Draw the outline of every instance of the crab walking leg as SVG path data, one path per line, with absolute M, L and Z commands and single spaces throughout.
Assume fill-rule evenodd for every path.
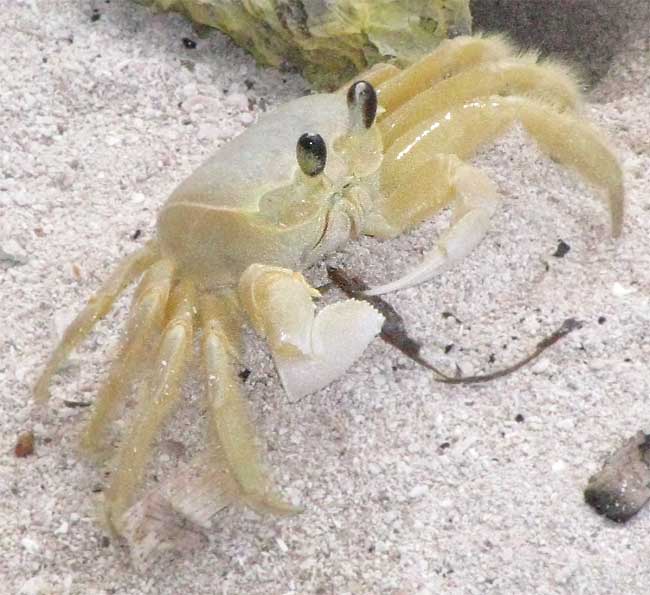
M 381 239 L 392 239 L 431 217 L 452 202 L 456 194 L 454 183 L 457 171 L 463 163 L 454 155 L 441 155 L 432 157 L 414 168 L 408 168 L 408 175 L 401 171 L 399 176 L 395 177 L 382 176 L 380 196 L 376 199 L 373 210 L 364 216 L 361 233 Z
M 257 511 L 278 514 L 291 514 L 299 511 L 272 491 L 270 480 L 261 463 L 254 430 L 249 417 L 245 401 L 241 393 L 241 386 L 233 362 L 238 354 L 237 344 L 239 339 L 227 331 L 227 319 L 231 316 L 224 301 L 227 297 L 218 298 L 208 294 L 200 299 L 201 324 L 203 332 L 202 349 L 206 380 L 206 399 L 213 436 L 237 486 L 237 499 Z
M 61 340 L 51 356 L 34 389 L 35 398 L 37 402 L 43 402 L 49 398 L 48 386 L 52 377 L 67 358 L 73 349 L 79 345 L 91 331 L 96 323 L 107 314 L 115 301 L 128 285 L 132 282 L 158 258 L 158 248 L 156 242 L 150 242 L 142 248 L 124 258 L 98 292 L 92 296 L 83 310 L 67 328 Z
M 146 350 L 159 332 L 163 322 L 174 271 L 173 264 L 168 260 L 160 260 L 146 272 L 134 297 L 131 316 L 126 335 L 119 352 L 110 369 L 107 379 L 101 388 L 94 406 L 91 418 L 82 436 L 81 443 L 82 450 L 89 454 L 96 454 L 101 447 L 104 430 L 112 418 L 117 408 L 124 398 L 133 378 L 135 369 L 146 358 Z
M 380 105 L 388 114 L 413 97 L 429 88 L 436 83 L 465 69 L 479 64 L 499 61 L 508 57 L 512 57 L 515 52 L 512 47 L 504 38 L 497 36 L 473 37 L 462 36 L 449 40 L 444 41 L 433 52 L 407 68 L 398 75 L 381 84 L 377 90 Z
M 142 480 L 144 467 L 149 457 L 153 441 L 165 420 L 177 404 L 187 361 L 192 353 L 193 319 L 195 308 L 195 292 L 192 283 L 185 281 L 176 286 L 171 294 L 169 310 L 171 314 L 162 336 L 151 378 L 144 383 L 139 396 L 139 402 L 134 413 L 132 424 L 123 440 L 116 457 L 116 463 L 106 495 L 106 510 L 109 523 L 120 533 L 119 527 L 122 515 L 131 504 L 135 492 Z
M 463 259 L 478 245 L 488 231 L 490 219 L 498 206 L 499 196 L 495 185 L 484 173 L 475 168 L 461 163 L 456 159 L 450 158 L 447 164 L 447 178 L 438 183 L 443 187 L 450 187 L 456 193 L 453 205 L 452 222 L 447 232 L 441 237 L 432 251 L 428 253 L 420 264 L 398 280 L 365 291 L 365 295 L 378 295 L 413 286 L 429 279 L 439 272 Z M 401 203 L 407 211 L 413 213 L 413 223 L 419 222 L 427 209 L 426 198 L 422 195 L 420 205 L 408 204 L 410 199 L 406 191 L 392 194 L 390 202 Z M 405 224 L 404 220 L 390 221 L 390 211 L 387 210 L 389 222 L 399 227 Z M 395 212 L 399 212 L 397 204 L 387 205 Z M 439 159 L 444 162 L 445 155 Z
M 590 183 L 606 192 L 611 218 L 612 232 L 615 237 L 621 234 L 624 205 L 623 177 L 618 161 L 594 127 L 569 113 L 559 113 L 544 103 L 524 97 L 491 97 L 477 99 L 417 125 L 396 141 L 386 153 L 382 169 L 382 182 L 394 184 L 436 154 L 454 154 L 463 160 L 472 156 L 480 146 L 495 139 L 515 123 L 519 121 L 544 152 L 563 165 L 575 170 Z
M 568 69 L 562 65 L 548 61 L 537 64 L 533 62 L 538 57 L 534 54 L 495 63 L 483 64 L 470 68 L 439 82 L 432 87 L 418 94 L 381 120 L 379 127 L 385 147 L 389 147 L 393 142 L 415 125 L 477 97 L 497 95 L 523 95 L 549 101 L 551 105 L 560 111 L 574 108 L 580 103 L 580 93 L 574 78 Z
M 338 90 L 339 93 L 346 94 L 351 86 L 358 81 L 366 81 L 376 88 L 390 79 L 395 77 L 402 71 L 395 65 L 384 63 L 378 63 L 367 70 L 359 74 L 352 79 Z
M 361 355 L 370 341 L 379 333 L 385 318 L 366 302 L 350 299 L 327 306 L 316 315 L 313 299 L 319 295 L 306 281 L 302 275 L 287 269 L 254 264 L 245 271 L 240 280 L 239 293 L 242 304 L 257 332 L 267 339 L 280 377 L 286 392 L 294 399 L 318 390 L 342 375 Z

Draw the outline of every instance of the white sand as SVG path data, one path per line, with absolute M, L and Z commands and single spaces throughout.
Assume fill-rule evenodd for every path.
M 5 0 L 0 3 L 0 158 L 0 248 L 27 261 L 19 267 L 0 263 L 0 299 L 3 305 L 0 347 L 0 592 L 9 594 L 348 593 L 646 593 L 649 585 L 648 543 L 650 511 L 645 509 L 627 526 L 616 526 L 595 515 L 583 502 L 581 490 L 607 454 L 638 429 L 650 430 L 647 399 L 650 394 L 650 18 L 647 0 L 626 2 L 627 9 L 646 10 L 619 39 L 610 72 L 593 92 L 586 114 L 609 134 L 625 168 L 628 205 L 623 239 L 610 240 L 607 214 L 585 186 L 538 154 L 532 143 L 516 131 L 476 160 L 493 174 L 506 198 L 487 239 L 464 264 L 426 285 L 389 297 L 432 359 L 451 370 L 456 362 L 465 373 L 494 370 L 522 355 L 569 316 L 586 323 L 531 366 L 507 378 L 480 386 L 446 387 L 377 339 L 344 379 L 296 404 L 285 399 L 267 355 L 259 346 L 250 353 L 249 398 L 276 482 L 306 513 L 285 521 L 230 510 L 215 520 L 206 549 L 138 575 L 130 566 L 127 552 L 113 540 L 107 543 L 95 518 L 102 474 L 76 456 L 77 432 L 88 410 L 66 408 L 62 400 L 92 400 L 126 312 L 127 298 L 79 352 L 54 384 L 49 419 L 34 424 L 29 391 L 59 332 L 120 258 L 152 236 L 156 210 L 170 191 L 217 146 L 252 122 L 264 101 L 269 109 L 307 89 L 299 78 L 257 68 L 251 58 L 216 32 L 200 40 L 179 15 L 156 15 L 129 1 L 79 3 L 72 0 Z M 333 259 L 374 282 L 394 277 L 427 248 L 440 225 L 431 222 L 410 236 L 386 244 L 364 239 Z M 202 432 L 188 422 L 199 408 L 195 388 L 191 404 L 166 436 L 196 444 Z M 36 456 L 17 460 L 12 453 L 17 434 L 28 428 L 37 433 Z M 572 248 L 562 260 L 552 257 L 560 237 Z M 197 39 L 197 50 L 184 49 L 182 37 Z M 441 316 L 451 310 L 463 323 Z M 102 16 L 91 22 L 93 6 Z M 322 268 L 311 276 L 322 281 Z

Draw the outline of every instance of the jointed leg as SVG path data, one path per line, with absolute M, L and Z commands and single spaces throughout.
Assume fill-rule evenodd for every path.
M 393 142 L 413 127 L 422 122 L 467 102 L 474 98 L 497 95 L 523 95 L 543 100 L 559 110 L 572 109 L 579 103 L 580 95 L 575 79 L 566 67 L 549 61 L 535 63 L 537 56 L 533 54 L 527 54 L 518 58 L 505 60 L 496 63 L 480 64 L 441 81 L 415 96 L 382 119 L 379 125 L 385 147 L 389 147 Z
M 362 353 L 370 341 L 380 332 L 384 318 L 367 302 L 348 300 L 327 306 L 316 315 L 312 299 L 320 294 L 310 287 L 301 275 L 290 270 L 262 265 L 251 265 L 240 278 L 239 293 L 242 304 L 256 330 L 268 341 L 279 375 L 288 394 L 295 398 L 318 390 L 342 375 Z
M 222 461 L 226 464 L 236 485 L 236 498 L 258 512 L 271 512 L 277 514 L 290 514 L 298 511 L 272 491 L 269 479 L 261 463 L 255 439 L 255 433 L 249 418 L 245 401 L 242 396 L 240 383 L 233 362 L 238 355 L 239 332 L 234 336 L 232 330 L 236 325 L 238 314 L 230 304 L 228 296 L 215 297 L 207 294 L 200 299 L 201 324 L 203 332 L 202 348 L 206 379 L 206 398 L 209 416 L 210 429 Z
M 576 170 L 587 180 L 607 193 L 611 215 L 613 236 L 620 236 L 623 213 L 623 189 L 622 174 L 618 161 L 593 127 L 569 113 L 559 113 L 544 103 L 523 97 L 492 97 L 478 99 L 425 122 L 411 130 L 396 141 L 386 153 L 382 169 L 382 179 L 391 184 L 398 179 L 402 179 L 434 155 L 441 154 L 454 154 L 463 160 L 472 156 L 481 145 L 493 140 L 516 122 L 520 122 L 544 151 L 563 165 Z
M 51 356 L 34 389 L 35 399 L 41 402 L 45 401 L 49 396 L 48 386 L 52 377 L 74 348 L 90 333 L 97 321 L 104 317 L 108 312 L 117 298 L 131 282 L 132 282 L 158 258 L 157 244 L 150 242 L 138 251 L 124 258 L 99 291 L 91 298 L 86 306 L 66 330 L 63 337 Z
M 463 164 L 455 157 L 442 155 L 424 164 L 423 169 L 433 170 L 438 177 L 436 181 L 438 188 L 448 189 L 455 194 L 451 224 L 448 230 L 438 241 L 434 249 L 428 253 L 420 264 L 398 280 L 366 291 L 366 295 L 377 295 L 413 286 L 432 278 L 435 274 L 456 263 L 470 253 L 481 241 L 489 228 L 489 222 L 498 204 L 498 193 L 494 184 L 484 173 L 473 167 Z M 431 208 L 437 210 L 440 206 L 435 199 L 431 202 L 424 191 L 416 195 L 398 189 L 388 198 L 381 211 L 396 234 L 427 217 Z M 409 217 L 404 217 L 403 213 L 407 213 Z
M 391 239 L 431 217 L 451 202 L 454 196 L 453 180 L 455 171 L 461 163 L 459 159 L 452 155 L 436 155 L 415 167 L 397 171 L 396 175 L 382 177 L 381 196 L 376 202 L 373 208 L 363 220 L 362 234 L 382 239 Z
M 109 487 L 106 492 L 106 510 L 109 523 L 118 530 L 122 515 L 130 505 L 135 491 L 142 480 L 143 470 L 149 456 L 153 442 L 162 425 L 177 404 L 188 358 L 192 353 L 193 320 L 195 308 L 195 292 L 191 282 L 181 282 L 172 292 L 169 305 L 170 317 L 162 336 L 151 378 L 144 382 L 140 391 L 139 400 L 128 433 L 123 439 L 116 457 L 116 463 Z
M 160 260 L 146 272 L 134 297 L 126 336 L 95 402 L 91 418 L 83 434 L 81 442 L 82 449 L 89 454 L 94 454 L 101 448 L 104 430 L 112 418 L 117 408 L 124 398 L 131 384 L 136 367 L 141 366 L 143 360 L 148 359 L 147 350 L 158 336 L 164 320 L 165 312 L 173 276 L 173 264 L 167 260 Z
M 496 36 L 484 37 L 459 37 L 445 41 L 433 52 L 403 71 L 398 75 L 379 85 L 378 92 L 379 103 L 386 111 L 386 116 L 408 100 L 429 88 L 436 83 L 465 69 L 481 64 L 495 62 L 511 56 L 515 53 L 513 49 L 503 38 Z
M 383 83 L 398 75 L 402 71 L 397 67 L 391 64 L 383 63 L 378 63 L 367 70 L 359 74 L 352 79 L 338 90 L 339 93 L 347 93 L 351 85 L 358 81 L 364 80 L 376 88 Z

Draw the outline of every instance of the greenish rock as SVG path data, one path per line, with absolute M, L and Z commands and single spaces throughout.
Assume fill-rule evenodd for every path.
M 360 71 L 381 61 L 403 65 L 411 63 L 434 48 L 445 38 L 471 33 L 471 19 L 468 0 L 293 0 L 137 0 L 143 4 L 154 5 L 163 10 L 173 10 L 185 14 L 196 23 L 217 28 L 228 35 L 239 45 L 250 51 L 261 64 L 279 67 L 290 65 L 297 67 L 316 88 L 333 88 L 343 83 Z

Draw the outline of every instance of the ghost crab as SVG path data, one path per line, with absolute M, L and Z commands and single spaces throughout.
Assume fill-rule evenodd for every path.
M 98 454 L 105 446 L 105 431 L 133 384 L 139 390 L 132 421 L 119 447 L 106 496 L 107 518 L 119 533 L 122 516 L 133 503 L 156 435 L 178 402 L 195 335 L 200 335 L 211 443 L 230 476 L 238 500 L 258 511 L 290 513 L 294 508 L 273 492 L 260 460 L 236 372 L 242 326 L 249 322 L 267 341 L 286 392 L 295 397 L 315 391 L 338 377 L 357 359 L 382 326 L 383 317 L 366 302 L 350 299 L 327 306 L 316 315 L 313 299 L 319 296 L 299 272 L 362 233 L 384 239 L 395 237 L 448 205 L 453 205 L 452 225 L 422 262 L 402 278 L 366 292 L 376 294 L 421 283 L 462 258 L 479 243 L 498 204 L 498 191 L 485 174 L 464 162 L 481 146 L 518 121 L 548 154 L 605 192 L 610 208 L 614 236 L 621 234 L 624 189 L 619 164 L 597 132 L 578 115 L 580 96 L 574 79 L 566 68 L 530 53 L 519 54 L 500 37 L 462 37 L 443 43 L 438 50 L 403 71 L 389 65 L 378 65 L 337 93 L 305 96 L 266 116 L 220 150 L 174 191 L 158 215 L 157 238 L 125 259 L 67 330 L 35 387 L 36 399 L 46 400 L 51 376 L 130 283 L 143 275 L 133 300 L 127 331 L 96 402 L 81 442 L 85 451 Z M 149 372 L 137 383 L 142 370 Z

